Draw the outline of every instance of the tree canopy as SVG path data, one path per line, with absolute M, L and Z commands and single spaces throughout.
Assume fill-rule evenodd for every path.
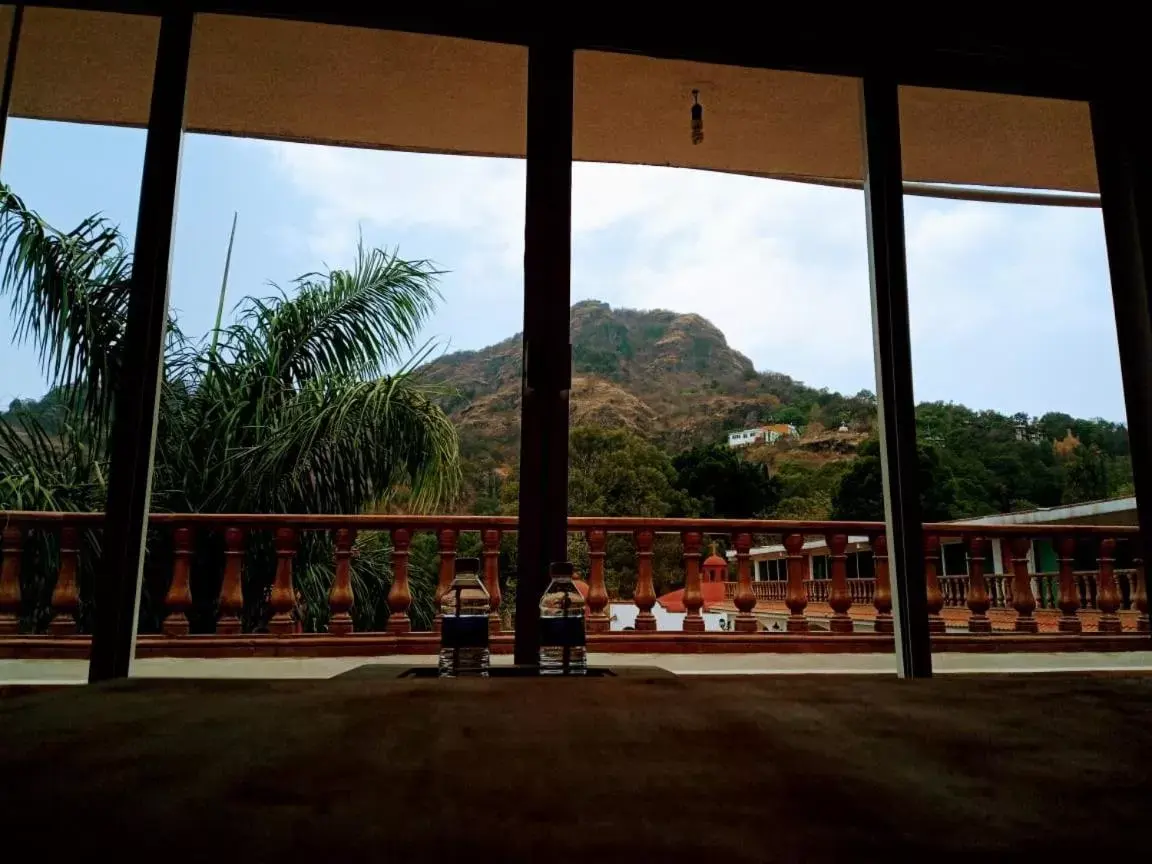
M 626 430 L 579 426 L 570 433 L 569 470 L 569 510 L 572 515 L 641 516 L 663 517 L 695 510 L 697 505 L 678 486 L 677 472 L 667 454 L 650 442 Z
M 842 478 L 838 489 L 832 500 L 832 519 L 879 521 L 884 520 L 884 506 L 880 452 L 878 443 L 872 439 L 862 447 L 853 465 Z M 942 464 L 938 450 L 920 443 L 918 451 L 922 514 L 925 521 L 939 521 L 954 518 L 956 505 L 953 479 Z
M 427 352 L 417 344 L 418 333 L 436 306 L 438 271 L 426 261 L 407 261 L 394 252 L 361 247 L 351 267 L 306 274 L 269 297 L 246 296 L 236 307 L 234 322 L 195 339 L 184 334 L 172 317 L 165 348 L 151 508 L 179 512 L 359 512 L 365 509 L 401 505 L 410 510 L 437 510 L 451 501 L 461 478 L 455 429 L 435 400 L 439 391 L 422 382 L 417 368 Z M 51 227 L 0 184 L 0 295 L 9 298 L 18 341 L 32 344 L 54 389 L 40 403 L 16 404 L 0 418 L 0 509 L 101 510 L 104 502 L 113 388 L 124 361 L 124 333 L 131 262 L 123 236 L 101 217 L 91 217 L 67 233 Z M 301 616 L 322 627 L 332 554 L 328 537 L 306 533 L 301 541 Z M 360 615 L 375 615 L 388 573 L 379 538 L 364 537 L 353 559 Z M 271 550 L 256 542 L 245 571 L 256 586 L 271 579 Z M 259 626 L 261 591 L 255 590 L 250 617 Z M 218 554 L 211 537 L 201 553 Z M 202 616 L 212 618 L 211 601 Z
M 724 443 L 694 448 L 678 455 L 673 460 L 679 485 L 688 496 L 700 502 L 700 515 L 712 518 L 748 518 L 772 514 L 780 498 L 780 484 L 770 476 L 765 465 L 745 460 L 739 452 Z

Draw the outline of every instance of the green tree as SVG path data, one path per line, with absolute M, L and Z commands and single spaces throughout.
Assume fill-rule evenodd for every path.
M 832 502 L 832 519 L 878 521 L 884 520 L 884 507 L 879 443 L 870 439 L 860 448 L 858 457 L 842 479 Z M 954 485 L 935 448 L 921 444 L 918 449 L 922 512 L 925 521 L 941 521 L 955 518 L 955 502 Z
M 780 484 L 768 475 L 767 465 L 745 461 L 738 452 L 723 443 L 695 448 L 677 455 L 673 461 L 679 486 L 687 496 L 700 502 L 701 515 L 711 518 L 753 518 L 771 513 L 780 499 Z
M 625 429 L 609 429 L 588 426 L 574 428 L 569 435 L 569 512 L 573 515 L 632 516 L 666 516 L 689 507 L 686 497 L 675 487 L 677 476 L 670 458 L 652 443 Z
M 817 465 L 787 461 L 779 464 L 775 476 L 781 487 L 780 500 L 773 515 L 777 518 L 790 519 L 825 520 L 831 518 L 833 496 L 839 488 L 842 479 L 853 464 L 845 460 L 837 460 Z
M 1063 494 L 1063 503 L 1076 503 L 1103 499 L 1108 496 L 1110 484 L 1107 459 L 1099 446 L 1094 444 L 1087 446 L 1082 445 L 1076 448 L 1065 468 L 1065 480 Z
M 808 416 L 807 412 L 793 405 L 780 408 L 772 413 L 772 423 L 792 424 L 798 427 L 804 425 L 807 421 Z
M 574 428 L 570 434 L 569 485 L 569 513 L 575 515 L 664 517 L 675 514 L 696 515 L 697 504 L 675 487 L 676 473 L 668 456 L 652 443 L 625 429 L 607 429 L 589 426 Z M 610 535 L 606 549 L 606 580 L 610 594 L 616 597 L 630 597 L 636 581 L 635 543 L 630 536 Z M 659 595 L 681 576 L 679 538 L 662 535 L 657 538 L 654 550 L 654 582 Z M 584 573 L 587 567 L 587 545 L 581 537 L 570 542 L 569 554 Z
M 237 307 L 235 322 L 192 341 L 171 320 L 164 360 L 152 503 L 155 511 L 353 513 L 380 506 L 435 508 L 455 495 L 460 476 L 456 432 L 414 370 L 426 352 L 417 348 L 416 336 L 438 301 L 437 271 L 424 261 L 407 261 L 390 252 L 360 248 L 352 269 L 302 275 L 289 290 L 265 298 L 247 297 Z M 24 411 L 0 421 L 0 509 L 103 509 L 113 385 L 122 367 L 131 262 L 123 236 L 103 218 L 91 217 L 66 234 L 49 226 L 6 187 L 0 185 L 0 294 L 10 299 L 17 340 L 32 342 L 55 392 L 69 395 L 58 435 L 49 432 L 34 413 Z M 310 627 L 322 627 L 328 611 L 324 597 L 331 578 L 331 545 L 324 534 L 303 534 L 297 583 L 304 597 L 300 612 Z M 388 578 L 386 541 L 365 534 L 354 557 L 358 615 L 365 624 L 379 613 Z M 268 538 L 252 536 L 246 568 L 249 623 L 259 627 L 265 614 L 260 599 L 275 567 Z M 149 589 L 159 591 L 166 578 L 165 536 L 151 537 L 142 622 L 148 627 L 157 624 Z M 200 627 L 213 620 L 212 566 L 193 569 Z M 218 565 L 220 537 L 198 537 L 197 556 Z

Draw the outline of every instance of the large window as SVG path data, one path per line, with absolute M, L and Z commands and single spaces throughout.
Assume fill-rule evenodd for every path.
M 846 78 L 588 52 L 577 52 L 575 64 L 571 335 L 574 358 L 571 421 L 570 510 L 577 515 L 661 517 L 829 519 L 838 516 L 841 479 L 869 454 L 875 432 L 875 386 L 863 200 L 859 185 L 861 158 L 858 81 Z M 638 579 L 633 538 L 621 535 L 608 540 L 607 579 L 610 595 L 628 602 Z M 681 537 L 660 533 L 655 544 L 654 589 L 657 597 L 680 588 L 684 579 Z M 730 537 L 721 529 L 704 538 L 703 555 L 730 548 Z M 783 555 L 782 537 L 764 535 L 752 545 Z M 587 554 L 574 537 L 572 555 Z
M 524 190 L 524 106 L 527 54 L 524 48 L 386 31 L 202 14 L 194 29 L 170 311 L 180 334 L 170 342 L 156 460 L 155 509 L 202 513 L 498 514 L 516 501 L 508 484 L 518 457 Z M 336 532 L 278 525 L 230 532 L 227 518 L 205 523 L 191 538 L 154 530 L 141 630 L 163 630 L 171 605 L 155 601 L 172 581 L 173 545 L 192 544 L 190 631 L 213 632 L 222 618 L 243 632 L 337 632 L 334 614 L 360 632 L 382 632 L 388 624 L 393 542 L 389 531 L 360 531 L 343 554 Z M 412 628 L 430 629 L 440 556 L 435 532 L 412 532 L 409 562 Z M 287 605 L 271 588 L 284 544 L 292 546 L 294 579 Z M 347 552 L 354 605 L 336 600 L 337 561 Z M 460 555 L 480 552 L 478 532 L 456 538 Z M 238 597 L 228 561 L 242 560 Z M 473 75 L 488 76 L 482 92 L 468 86 Z
M 23 633 L 90 634 L 94 619 L 94 578 L 99 568 L 103 534 L 99 520 L 107 492 L 112 389 L 122 368 L 124 317 L 142 169 L 144 131 L 127 125 L 139 121 L 140 95 L 146 112 L 159 23 L 151 17 L 25 8 L 0 169 L 0 261 L 0 484 L 0 509 L 94 514 L 50 522 L 43 517 L 4 521 L 5 573 L 19 561 L 19 609 L 1 626 Z M 86 662 L 73 659 L 40 667 L 36 664 L 13 666 L 8 677 L 85 679 Z M 13 17 L 6 7 L 0 35 L 6 50 Z M 132 49 L 110 55 L 103 48 L 116 43 Z
M 905 87 L 899 91 L 905 179 L 916 184 L 905 199 L 912 343 L 926 520 L 986 518 L 985 522 L 1032 522 L 1134 524 L 1136 512 L 1116 331 L 1087 104 L 1050 99 Z M 1054 575 L 1060 564 L 1052 538 L 1036 536 L 1026 550 L 1031 572 Z M 1005 573 L 1024 550 L 993 534 L 987 554 L 989 572 Z M 1056 580 L 1041 577 L 1036 588 L 1041 608 L 1056 609 Z M 966 572 L 960 546 L 945 547 L 944 563 L 950 576 Z M 1122 539 L 1115 554 L 1121 569 L 1131 565 L 1130 540 Z M 1094 572 L 1099 548 L 1075 557 Z M 964 140 L 963 149 L 947 148 L 949 140 Z M 1119 581 L 1126 597 L 1126 574 Z

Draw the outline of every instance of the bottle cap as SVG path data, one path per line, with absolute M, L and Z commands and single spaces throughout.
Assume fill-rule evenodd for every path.
M 476 558 L 459 557 L 455 559 L 455 574 L 468 573 L 475 574 L 480 572 L 480 560 Z
M 568 562 L 553 562 L 550 566 L 550 575 L 555 576 L 566 576 L 571 577 L 574 573 L 574 568 L 572 563 Z

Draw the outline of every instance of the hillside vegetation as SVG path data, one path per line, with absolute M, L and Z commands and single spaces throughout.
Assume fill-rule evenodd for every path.
M 761 516 L 783 518 L 882 518 L 874 395 L 866 390 L 851 396 L 805 385 L 782 373 L 757 371 L 749 359 L 729 346 L 722 332 L 700 315 L 612 308 L 603 302 L 585 301 L 572 307 L 574 371 L 571 412 L 573 434 L 570 509 L 573 514 Z M 1037 417 L 976 410 L 950 403 L 922 403 L 917 410 L 926 519 L 953 519 L 1132 494 L 1127 428 L 1122 424 L 1052 412 Z M 520 334 L 487 348 L 445 355 L 421 368 L 422 376 L 442 390 L 441 404 L 458 430 L 464 483 L 452 510 L 479 514 L 516 512 L 521 373 Z M 724 469 L 715 467 L 729 431 L 768 422 L 794 423 L 801 437 L 738 450 Z M 746 482 L 746 471 L 736 480 L 733 465 L 757 469 L 768 485 L 755 495 L 735 499 L 718 489 L 701 489 L 688 478 L 686 463 L 707 462 L 716 487 Z M 57 392 L 13 407 L 40 417 L 46 430 L 54 434 L 61 412 L 61 398 Z M 632 479 L 605 489 L 605 478 L 622 474 Z M 625 472 L 635 467 L 646 482 Z
M 602 302 L 584 301 L 572 307 L 573 373 L 571 412 L 573 435 L 585 430 L 612 431 L 596 445 L 650 461 L 654 454 L 672 464 L 724 443 L 727 432 L 768 422 L 797 424 L 801 437 L 747 448 L 737 453 L 738 462 L 757 467 L 774 489 L 760 512 L 714 513 L 720 515 L 795 518 L 879 518 L 879 461 L 875 438 L 875 396 L 866 390 L 851 396 L 802 384 L 783 373 L 756 370 L 749 358 L 729 346 L 723 333 L 702 316 L 662 310 L 614 309 Z M 959 518 L 1131 493 L 1127 430 L 1121 423 L 1076 418 L 1055 412 L 1036 417 L 974 410 L 961 405 L 928 402 L 917 407 L 926 513 L 931 518 Z M 448 391 L 442 403 L 459 430 L 465 487 L 457 509 L 474 512 L 515 512 L 521 375 L 520 333 L 486 349 L 444 355 L 424 368 L 425 375 Z M 656 515 L 709 511 L 672 467 L 665 504 Z M 615 510 L 602 498 L 580 500 L 575 490 L 589 487 L 580 462 L 574 459 L 572 513 Z

